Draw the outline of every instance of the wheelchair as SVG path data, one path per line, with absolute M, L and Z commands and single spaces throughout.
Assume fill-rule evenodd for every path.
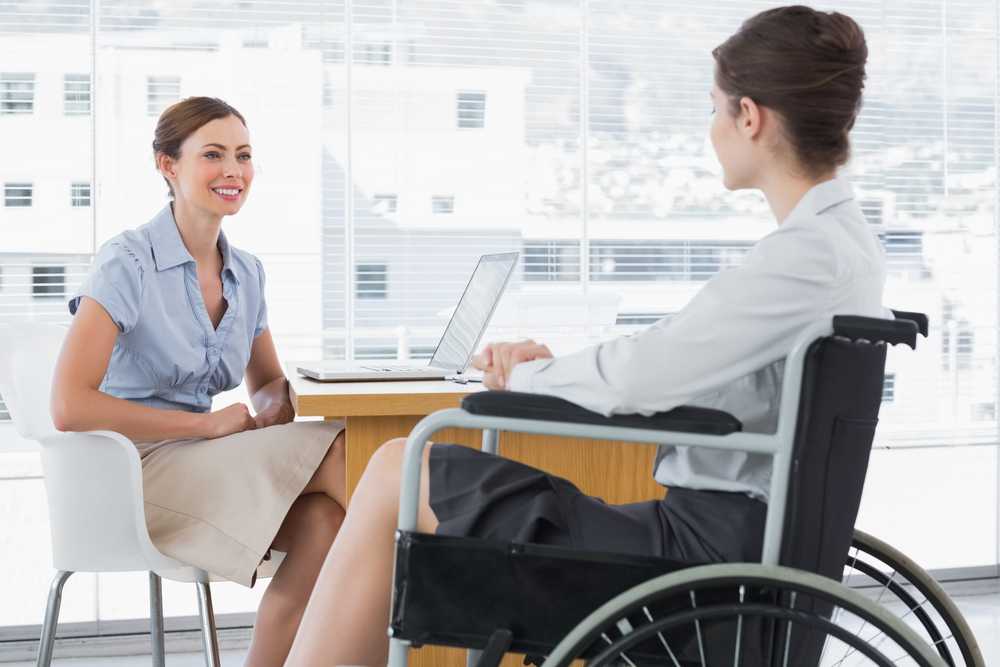
M 887 544 L 854 529 L 880 405 L 887 344 L 916 347 L 917 334 L 927 335 L 926 315 L 894 311 L 895 321 L 842 315 L 814 323 L 799 334 L 786 358 L 777 431 L 773 434 L 741 433 L 741 423 L 726 412 L 685 406 L 651 416 L 621 415 L 608 418 L 551 396 L 486 391 L 464 397 L 460 408 L 439 411 L 423 419 L 409 435 L 404 456 L 390 626 L 389 667 L 405 667 L 410 648 L 431 644 L 468 649 L 468 666 L 497 667 L 507 653 L 524 654 L 524 663 L 554 667 L 578 664 L 640 667 L 916 665 L 927 667 L 986 667 L 975 639 L 954 603 L 928 573 Z M 773 467 L 761 563 L 683 563 L 657 557 L 594 552 L 568 548 L 416 533 L 421 451 L 434 434 L 448 426 L 483 430 L 483 451 L 497 453 L 500 430 L 652 444 L 698 446 L 771 455 Z M 848 585 L 864 578 L 878 593 L 866 595 Z

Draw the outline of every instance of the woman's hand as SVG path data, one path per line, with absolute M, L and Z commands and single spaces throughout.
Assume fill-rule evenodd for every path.
M 475 356 L 472 362 L 473 367 L 484 372 L 483 384 L 489 389 L 507 389 L 511 371 L 517 364 L 528 361 L 553 358 L 551 351 L 544 345 L 537 344 L 532 339 L 516 343 L 494 343 L 487 345 L 481 353 Z
M 259 429 L 274 425 L 278 425 L 288 423 L 294 420 L 295 416 L 294 410 L 289 403 L 274 401 L 266 408 L 258 412 L 254 418 L 254 428 Z
M 206 438 L 212 439 L 255 428 L 255 421 L 246 405 L 242 403 L 235 403 L 224 408 L 206 414 L 208 424 Z

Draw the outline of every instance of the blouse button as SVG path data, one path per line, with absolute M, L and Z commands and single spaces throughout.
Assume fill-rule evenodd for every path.
M 219 353 L 219 349 L 217 348 L 212 348 L 211 350 L 211 354 L 214 355 L 218 355 Z

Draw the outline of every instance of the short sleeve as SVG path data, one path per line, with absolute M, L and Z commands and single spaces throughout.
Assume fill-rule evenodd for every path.
M 95 300 L 107 311 L 122 333 L 128 333 L 136 325 L 138 318 L 144 271 L 141 261 L 128 247 L 118 242 L 110 242 L 99 250 L 81 286 L 69 301 L 69 310 L 72 315 L 76 313 L 81 297 L 86 296 Z
M 267 317 L 267 309 L 265 297 L 265 288 L 266 278 L 263 266 L 258 257 L 254 256 L 255 263 L 259 282 L 259 299 L 256 324 L 254 334 L 254 339 L 260 336 L 268 326 Z

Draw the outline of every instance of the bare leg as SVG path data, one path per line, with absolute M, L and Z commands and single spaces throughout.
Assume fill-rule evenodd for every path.
M 388 649 L 386 630 L 388 626 L 394 549 L 394 532 L 397 524 L 402 458 L 405 439 L 397 439 L 384 444 L 372 458 L 352 498 L 350 511 L 322 569 L 286 663 L 287 667 L 328 667 L 332 665 L 367 665 L 373 667 L 386 664 Z M 421 480 L 418 528 L 421 532 L 435 532 L 438 522 L 429 506 L 428 457 L 430 446 L 424 448 Z
M 264 593 L 256 617 L 252 639 L 245 662 L 246 667 L 276 667 L 283 664 L 290 648 L 308 600 L 327 554 L 346 515 L 341 506 L 323 494 L 314 493 L 301 496 L 294 502 L 272 544 L 273 548 L 287 554 Z
M 345 441 L 343 431 L 334 441 L 329 451 L 298 499 L 292 505 L 272 543 L 272 548 L 287 554 L 263 596 L 257 613 L 253 635 L 245 663 L 245 667 L 277 667 L 283 664 L 290 648 L 313 587 L 345 516 L 346 493 Z

